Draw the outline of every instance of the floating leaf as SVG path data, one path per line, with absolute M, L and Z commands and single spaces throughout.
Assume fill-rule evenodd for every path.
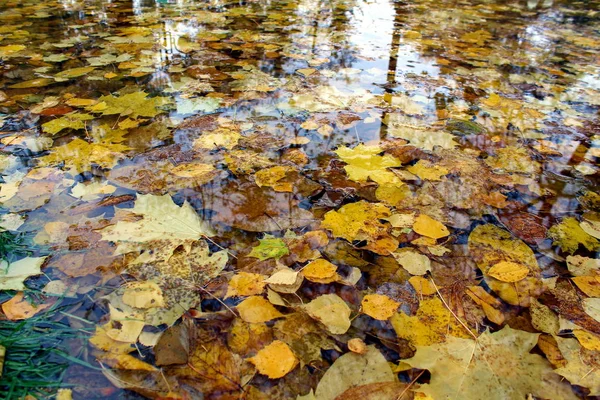
M 392 254 L 398 263 L 412 275 L 425 275 L 429 271 L 431 271 L 431 263 L 428 257 L 411 250 L 407 250 L 393 253 Z
M 488 275 L 497 279 L 501 281 L 510 283 L 519 281 L 525 278 L 529 273 L 529 268 L 523 265 L 517 263 L 511 262 L 503 261 L 499 263 L 492 266 L 487 272 Z
M 367 240 L 371 246 L 375 246 L 381 244 L 383 248 L 372 250 L 380 254 L 387 254 L 396 249 L 397 243 L 388 234 L 388 226 L 378 220 L 391 216 L 389 208 L 382 204 L 375 204 L 364 201 L 357 202 L 345 205 L 337 211 L 332 210 L 326 213 L 320 227 L 331 230 L 334 236 L 343 238 L 349 241 L 360 240 Z
M 421 179 L 425 180 L 436 181 L 440 181 L 441 177 L 449 173 L 449 170 L 443 167 L 435 165 L 428 161 L 424 160 L 419 160 L 416 164 L 407 168 L 408 171 L 417 176 Z
M 342 160 L 348 164 L 344 168 L 350 179 L 360 182 L 365 182 L 368 178 L 380 184 L 387 184 L 399 181 L 395 174 L 388 170 L 389 167 L 397 167 L 401 165 L 400 161 L 389 155 L 379 156 L 378 154 L 382 152 L 382 148 L 375 146 L 366 146 L 361 144 L 352 149 L 343 146 L 335 152 Z
M 380 382 L 395 382 L 396 378 L 387 361 L 375 346 L 368 346 L 366 354 L 347 353 L 338 358 L 330 368 L 326 371 L 318 385 L 315 393 L 315 397 L 320 400 L 333 400 L 342 398 L 344 397 L 338 397 L 348 390 L 353 388 Z
M 271 258 L 278 259 L 290 253 L 286 244 L 283 240 L 279 238 L 270 237 L 266 237 L 259 240 L 259 245 L 253 248 L 248 256 L 257 258 L 262 261 Z
M 92 115 L 88 114 L 76 113 L 71 113 L 59 118 L 57 118 L 43 124 L 42 125 L 42 129 L 47 133 L 54 135 L 58 133 L 64 129 L 72 129 L 77 130 L 85 128 L 85 121 L 95 119 Z
M 230 279 L 225 297 L 226 298 L 234 296 L 251 296 L 261 294 L 264 290 L 266 284 L 264 281 L 265 277 L 264 275 L 245 272 L 239 272 Z
M 587 250 L 594 251 L 600 249 L 600 242 L 592 236 L 585 232 L 580 226 L 579 221 L 572 217 L 568 217 L 563 219 L 560 223 L 551 227 L 548 231 L 548 236 L 553 239 L 553 244 L 561 247 L 563 251 L 573 254 L 579 247 L 579 245 L 583 245 Z
M 113 115 L 117 114 L 135 119 L 139 117 L 154 117 L 165 110 L 158 108 L 171 103 L 171 99 L 164 97 L 157 97 L 147 98 L 147 93 L 140 91 L 127 94 L 117 97 L 111 95 L 105 96 L 101 96 L 98 100 L 97 104 L 88 107 L 87 110 L 105 115 Z
M 40 275 L 41 273 L 40 267 L 43 264 L 47 257 L 27 257 L 20 260 L 9 263 L 3 260 L 0 261 L 0 290 L 25 290 L 26 288 L 23 282 L 30 276 Z
M 80 68 L 75 68 L 64 70 L 54 75 L 55 79 L 59 81 L 66 80 L 78 77 L 84 75 L 85 75 L 95 70 L 95 67 L 78 67 Z
M 415 368 L 426 369 L 431 373 L 430 383 L 420 385 L 418 390 L 435 399 L 443 399 L 458 398 L 466 400 L 481 399 L 482 392 L 490 400 L 526 398 L 530 394 L 542 398 L 550 398 L 573 399 L 577 398 L 568 386 L 553 374 L 550 364 L 539 355 L 529 353 L 536 344 L 539 335 L 513 329 L 507 326 L 492 335 L 487 330 L 477 340 L 448 337 L 446 342 L 427 346 L 417 346 L 417 351 L 414 357 L 403 361 Z
M 20 83 L 11 85 L 10 88 L 16 89 L 35 88 L 44 87 L 49 85 L 55 83 L 55 80 L 50 78 L 38 78 L 30 80 L 24 81 Z

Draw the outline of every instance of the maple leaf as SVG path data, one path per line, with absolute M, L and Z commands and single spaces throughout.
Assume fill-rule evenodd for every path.
M 567 361 L 566 365 L 555 370 L 556 373 L 568 379 L 571 384 L 582 386 L 590 390 L 589 396 L 596 396 L 600 395 L 600 372 L 597 361 L 593 355 L 583 349 L 575 339 L 569 339 L 554 336 L 562 355 Z
M 164 97 L 157 97 L 147 98 L 147 93 L 140 91 L 116 97 L 112 95 L 102 96 L 98 99 L 98 103 L 87 108 L 87 110 L 105 115 L 113 115 L 118 114 L 122 116 L 127 116 L 134 119 L 140 117 L 154 117 L 164 111 L 158 107 L 172 103 L 171 99 Z
M 50 165 L 54 165 L 62 163 L 75 174 L 91 170 L 93 165 L 97 165 L 106 168 L 111 168 L 117 164 L 119 160 L 126 156 L 121 152 L 130 148 L 122 144 L 100 143 L 90 143 L 81 139 L 77 138 L 62 146 L 55 147 L 49 155 L 40 158 L 40 165 L 45 166 Z
M 93 115 L 82 113 L 71 113 L 55 119 L 42 124 L 42 128 L 44 132 L 54 135 L 67 128 L 77 130 L 85 128 L 85 121 L 94 119 Z
M 337 211 L 333 210 L 326 213 L 320 227 L 330 230 L 334 236 L 343 238 L 349 241 L 360 240 L 366 240 L 370 246 L 366 247 L 379 254 L 388 254 L 397 248 L 398 244 L 388 233 L 388 225 L 379 221 L 380 219 L 391 216 L 389 208 L 382 204 L 375 204 L 364 201 L 348 204 L 344 206 Z
M 208 223 L 202 220 L 187 201 L 180 207 L 174 203 L 171 196 L 139 195 L 133 208 L 128 211 L 143 216 L 140 220 L 132 222 L 126 221 L 119 221 L 115 224 L 100 230 L 103 239 L 118 242 L 132 242 L 141 243 L 153 240 L 169 239 L 174 241 L 179 245 L 183 240 L 190 239 L 196 240 L 203 236 L 211 236 L 215 233 Z
M 445 343 L 435 344 L 428 346 L 417 346 L 417 351 L 414 357 L 403 361 L 415 368 L 426 369 L 431 373 L 430 383 L 419 386 L 418 390 L 435 399 L 452 399 L 479 400 L 484 392 L 486 398 L 492 400 L 517 399 L 527 398 L 530 394 L 540 398 L 577 399 L 570 387 L 555 375 L 548 361 L 536 354 L 531 354 L 530 350 L 536 345 L 539 335 L 513 329 L 507 326 L 500 331 L 491 334 L 487 330 L 477 340 L 448 337 Z
M 553 245 L 560 246 L 563 251 L 573 254 L 578 249 L 580 244 L 589 250 L 594 251 L 600 249 L 600 241 L 587 233 L 582 229 L 576 218 L 568 217 L 563 219 L 560 223 L 553 226 L 548 230 L 548 236 L 553 239 Z
M 334 152 L 347 164 L 344 168 L 350 179 L 360 182 L 366 182 L 368 178 L 380 184 L 389 184 L 400 180 L 395 174 L 386 168 L 401 166 L 401 162 L 392 156 L 387 154 L 382 156 L 377 155 L 383 151 L 379 146 L 367 146 L 360 144 L 353 149 L 346 147 L 341 147 Z

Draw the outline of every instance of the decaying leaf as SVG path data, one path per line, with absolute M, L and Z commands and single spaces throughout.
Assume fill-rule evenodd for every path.
M 490 399 L 526 398 L 530 394 L 543 398 L 554 398 L 575 399 L 576 397 L 568 386 L 555 375 L 549 363 L 540 356 L 529 352 L 536 344 L 539 335 L 512 329 L 507 326 L 500 331 L 492 334 L 486 331 L 477 340 L 448 337 L 445 343 L 435 344 L 428 346 L 417 346 L 417 351 L 414 357 L 403 361 L 416 368 L 426 369 L 431 372 L 431 381 L 427 384 L 421 385 L 418 390 L 434 398 L 480 399 L 483 392 Z
M 356 354 L 351 352 L 344 355 L 337 359 L 333 365 L 327 370 L 316 389 L 315 394 L 316 398 L 321 400 L 334 400 L 348 390 L 354 388 L 375 383 L 390 382 L 395 382 L 396 378 L 387 361 L 375 346 L 368 346 L 366 354 Z

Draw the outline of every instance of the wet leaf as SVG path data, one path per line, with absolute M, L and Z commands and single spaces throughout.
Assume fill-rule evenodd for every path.
M 568 217 L 563 219 L 560 223 L 551 227 L 548 231 L 548 236 L 553 239 L 553 244 L 561 247 L 563 251 L 573 254 L 579 248 L 579 244 L 591 251 L 594 251 L 600 249 L 600 242 L 596 239 L 581 229 L 579 222 L 574 218 Z
M 371 294 L 363 297 L 361 304 L 362 312 L 375 319 L 385 321 L 392 317 L 396 312 L 399 306 L 399 303 L 383 295 Z
M 512 262 L 503 261 L 499 263 L 492 266 L 487 272 L 488 275 L 499 280 L 503 282 L 517 282 L 525 278 L 529 273 L 529 268 L 523 265 Z
M 266 276 L 259 274 L 244 272 L 239 272 L 230 279 L 225 297 L 226 298 L 236 296 L 250 296 L 262 294 L 266 285 L 264 281 Z
M 259 240 L 259 245 L 253 248 L 248 256 L 257 258 L 262 261 L 270 258 L 278 259 L 290 253 L 286 243 L 282 239 L 271 237 L 266 237 Z
M 483 392 L 489 399 L 523 398 L 530 394 L 544 398 L 558 397 L 568 399 L 575 399 L 576 397 L 568 386 L 553 374 L 550 364 L 540 356 L 528 353 L 536 344 L 539 335 L 512 329 L 507 326 L 500 331 L 492 334 L 486 331 L 477 340 L 449 337 L 445 343 L 417 347 L 417 352 L 413 358 L 403 361 L 414 367 L 429 370 L 432 375 L 430 383 L 419 386 L 418 390 L 434 398 L 480 399 Z
M 299 361 L 286 343 L 276 340 L 258 352 L 255 356 L 248 359 L 248 360 L 257 367 L 258 372 L 272 379 L 277 379 L 286 375 L 296 367 Z
M 448 229 L 440 222 L 432 218 L 425 214 L 421 214 L 416 217 L 412 227 L 415 232 L 421 235 L 435 239 L 443 238 L 449 235 Z
M 246 299 L 236 306 L 242 320 L 249 323 L 260 323 L 269 321 L 283 316 L 272 304 L 262 297 L 256 296 L 251 296 Z
M 338 358 L 322 377 L 315 392 L 316 398 L 324 400 L 333 400 L 337 398 L 348 390 L 370 384 L 386 382 L 395 382 L 396 378 L 387 361 L 375 346 L 368 346 L 365 354 L 348 353 Z
M 4 260 L 0 261 L 0 290 L 25 290 L 24 282 L 28 277 L 42 274 L 40 269 L 47 257 L 27 257 L 10 263 Z
M 338 296 L 334 294 L 327 294 L 318 297 L 304 306 L 305 311 L 313 318 L 323 324 L 330 333 L 335 334 L 343 334 L 347 332 L 351 325 L 350 317 L 351 311 L 347 304 Z

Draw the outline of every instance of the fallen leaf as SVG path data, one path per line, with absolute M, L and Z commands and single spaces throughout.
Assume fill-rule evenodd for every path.
M 519 281 L 525 278 L 529 273 L 529 268 L 523 265 L 514 262 L 502 261 L 492 266 L 487 272 L 488 275 L 501 281 L 510 283 Z
M 350 317 L 351 311 L 347 304 L 338 296 L 334 294 L 327 294 L 318 297 L 309 303 L 304 305 L 304 309 L 311 317 L 320 322 L 325 326 L 327 330 L 333 334 L 343 334 L 347 332 L 351 324 Z
M 363 297 L 361 304 L 361 308 L 364 313 L 375 319 L 385 321 L 392 317 L 396 312 L 400 304 L 397 302 L 384 295 L 375 294 L 371 294 Z
M 550 364 L 539 355 L 529 352 L 535 346 L 539 335 L 513 329 L 507 326 L 491 335 L 487 330 L 476 341 L 472 339 L 463 339 L 449 336 L 446 342 L 425 346 L 417 346 L 417 351 L 414 357 L 403 361 L 415 368 L 426 369 L 432 374 L 429 383 L 420 385 L 418 390 L 434 398 L 459 398 L 467 400 L 481 399 L 482 392 L 487 398 L 495 400 L 525 398 L 530 394 L 542 398 L 556 398 L 573 399 L 577 398 L 572 392 L 570 387 L 553 374 Z
M 445 237 L 449 235 L 449 230 L 440 222 L 432 218 L 425 214 L 419 214 L 416 218 L 414 223 L 412 227 L 415 232 L 421 235 L 435 239 L 439 239 Z
M 278 340 L 276 340 L 258 352 L 254 357 L 248 358 L 248 361 L 255 365 L 259 373 L 265 375 L 271 379 L 277 379 L 286 375 L 294 369 L 298 364 L 298 360 L 287 344 Z
M 259 296 L 251 296 L 246 299 L 236 306 L 242 320 L 249 323 L 260 323 L 269 321 L 283 316 L 269 301 Z
M 387 361 L 375 346 L 368 346 L 366 354 L 347 353 L 338 358 L 322 377 L 315 391 L 315 397 L 320 400 L 334 400 L 348 390 L 354 388 L 375 383 L 390 382 L 396 382 L 396 378 Z

